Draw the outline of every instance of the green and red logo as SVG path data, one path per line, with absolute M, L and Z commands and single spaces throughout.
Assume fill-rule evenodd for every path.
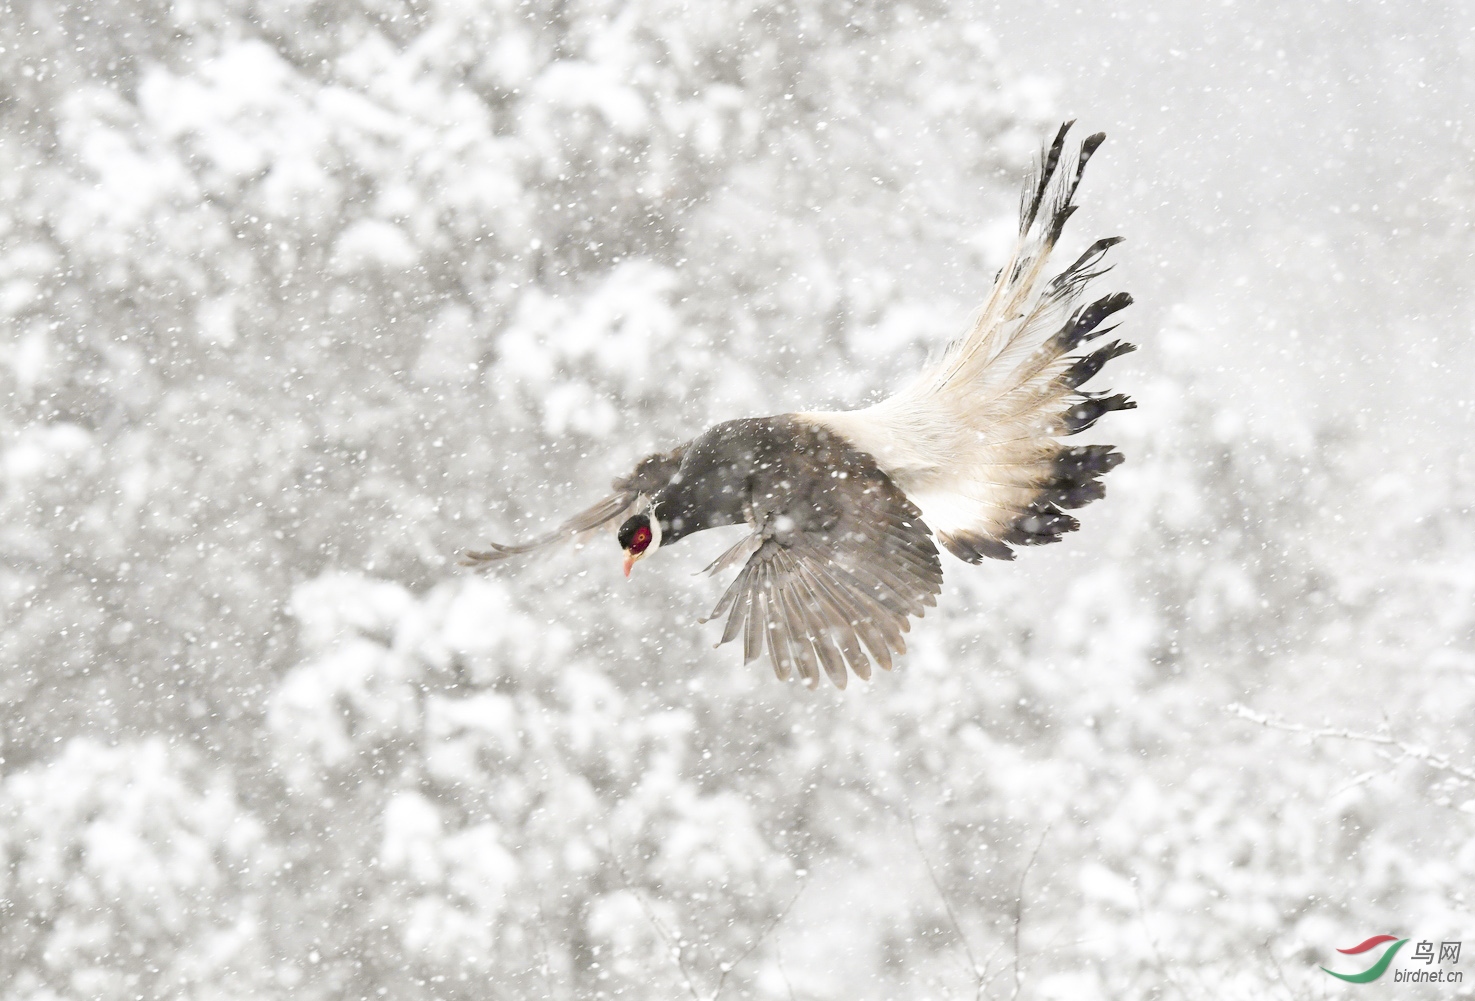
M 1383 934 L 1373 936 L 1354 947 L 1336 950 L 1345 955 L 1361 955 L 1387 943 L 1391 943 L 1373 965 L 1360 973 L 1350 974 L 1339 973 L 1322 966 L 1323 971 L 1343 981 L 1360 984 L 1375 981 L 1384 974 L 1393 960 L 1395 955 L 1408 939 L 1397 939 L 1392 935 Z

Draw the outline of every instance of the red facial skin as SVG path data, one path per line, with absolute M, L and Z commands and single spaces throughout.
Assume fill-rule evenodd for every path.
M 650 545 L 652 538 L 652 534 L 648 528 L 643 527 L 638 529 L 627 550 L 623 568 L 624 576 L 628 579 L 635 561 Z

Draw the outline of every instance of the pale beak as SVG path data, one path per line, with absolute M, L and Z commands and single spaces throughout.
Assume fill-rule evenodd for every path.
M 627 554 L 624 561 L 623 568 L 624 575 L 627 580 L 630 578 L 632 567 L 636 560 L 635 556 Z

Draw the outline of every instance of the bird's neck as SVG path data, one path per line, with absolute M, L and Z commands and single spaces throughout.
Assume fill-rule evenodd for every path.
M 674 483 L 655 497 L 651 516 L 659 521 L 661 529 L 661 543 L 663 547 L 699 531 L 741 523 L 745 520 L 745 506 L 748 500 L 747 480 L 729 467 L 711 471 L 707 476 Z
M 722 423 L 708 430 L 689 446 L 678 475 L 653 499 L 653 516 L 661 521 L 663 546 L 700 530 L 744 523 L 751 496 L 751 477 L 761 468 L 768 468 L 796 446 L 796 432 L 793 418 L 780 416 L 767 418 L 750 418 Z
M 695 532 L 708 528 L 709 512 L 703 510 L 687 492 L 667 490 L 666 495 L 674 492 L 674 496 L 659 496 L 652 508 L 652 519 L 659 521 L 662 547 L 667 546 Z

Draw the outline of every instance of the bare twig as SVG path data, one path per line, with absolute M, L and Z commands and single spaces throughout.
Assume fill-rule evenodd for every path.
M 611 852 L 610 857 L 620 875 L 623 886 L 636 900 L 650 923 L 667 948 L 693 1001 L 703 1001 L 689 970 L 681 944 L 675 934 L 666 928 L 642 894 L 635 888 L 619 862 Z
M 1332 791 L 1329 797 L 1334 799 L 1351 790 L 1365 785 L 1374 779 L 1385 773 L 1377 770 L 1369 770 L 1354 777 Z
M 1386 733 L 1363 733 L 1335 727 L 1310 727 L 1258 712 L 1236 702 L 1228 707 L 1228 711 L 1235 716 L 1268 728 L 1305 736 L 1311 739 L 1338 739 L 1370 744 L 1392 749 L 1397 754 L 1385 754 L 1385 759 L 1395 761 L 1416 761 L 1465 783 L 1475 785 L 1475 770 L 1455 764 L 1446 756 L 1433 752 L 1429 748 L 1411 744 Z M 1360 776 L 1357 784 L 1368 779 Z
M 1140 921 L 1159 971 L 1176 989 L 1180 997 L 1187 999 L 1193 997 L 1164 960 L 1148 920 L 1145 905 L 1135 877 L 1131 882 L 1138 907 Z M 1199 982 L 1200 993 L 1211 997 L 1204 989 L 1202 982 Z
M 1291 1001 L 1299 1001 L 1302 997 L 1300 992 L 1292 988 L 1287 979 L 1283 968 L 1272 947 L 1271 941 L 1267 938 L 1262 945 L 1274 968 L 1279 986 Z
M 716 986 L 709 1001 L 717 1001 L 724 988 L 727 978 L 732 971 L 749 957 L 767 938 L 770 933 L 785 919 L 796 904 L 808 884 L 802 881 L 799 887 L 785 907 L 770 921 L 742 954 L 735 961 L 720 964 L 721 973 Z
M 1034 865 L 1050 831 L 1048 824 L 1042 833 L 1021 874 L 1016 897 L 1012 931 L 1013 951 L 1014 987 L 1011 993 L 1011 1001 L 1017 998 L 1022 988 L 1023 976 L 1021 965 L 1021 955 L 1020 938 L 1024 912 L 1024 892 L 1028 876 Z
M 789 1001 L 797 1001 L 792 984 L 787 976 L 787 974 L 782 962 L 781 951 L 776 949 L 775 952 L 775 960 L 780 977 L 783 981 L 788 995 Z
M 980 966 L 973 952 L 968 938 L 963 929 L 960 921 L 938 879 L 927 853 L 922 847 L 916 826 L 914 815 L 908 806 L 906 814 L 912 839 L 936 893 L 940 899 L 962 949 L 967 959 L 970 973 L 976 985 L 975 1001 L 982 998 L 985 985 L 985 968 Z
M 541 900 L 537 900 L 536 906 L 538 917 L 537 934 L 542 955 L 542 972 L 546 990 L 550 999 L 556 997 L 552 976 L 551 955 L 545 930 L 546 920 L 541 904 Z
M 685 952 L 678 934 L 663 923 L 640 891 L 635 887 L 611 849 L 607 854 L 619 874 L 624 888 L 634 897 L 651 925 L 667 948 L 693 1001 L 703 1001 L 702 994 L 688 965 Z M 763 929 L 735 960 L 718 962 L 720 974 L 711 994 L 705 1001 L 716 1001 L 724 991 L 729 975 L 758 949 L 779 924 L 789 915 L 807 886 L 807 882 L 803 881 L 785 906 Z

